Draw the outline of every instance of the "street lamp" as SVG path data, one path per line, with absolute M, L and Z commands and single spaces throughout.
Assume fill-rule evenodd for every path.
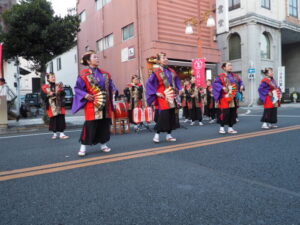
M 213 27 L 216 25 L 214 17 L 211 15 L 215 12 L 215 8 L 214 10 L 209 10 L 205 12 L 202 14 L 200 19 L 193 17 L 187 19 L 183 22 L 186 24 L 185 33 L 190 35 L 194 33 L 193 28 L 193 26 L 198 25 L 198 31 L 199 35 L 198 44 L 198 58 L 202 58 L 203 57 L 202 50 L 202 41 L 200 37 L 201 31 L 200 33 L 201 27 L 201 26 L 205 21 L 207 27 Z

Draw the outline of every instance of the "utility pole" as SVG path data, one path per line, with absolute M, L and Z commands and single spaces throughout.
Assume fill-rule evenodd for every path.
M 19 115 L 19 110 L 21 106 L 20 93 L 20 78 L 21 80 L 20 73 L 20 69 L 19 65 L 20 63 L 18 57 L 19 56 L 15 57 L 16 75 L 15 73 L 15 75 L 17 87 L 16 86 L 17 92 L 17 99 L 16 110 Z

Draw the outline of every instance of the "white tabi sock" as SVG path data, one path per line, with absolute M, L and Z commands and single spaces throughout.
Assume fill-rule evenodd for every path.
M 86 145 L 81 145 L 80 148 L 80 152 L 85 152 L 86 150 Z
M 61 137 L 66 136 L 63 131 L 62 133 L 61 131 L 60 136 Z
M 100 144 L 101 148 L 101 150 L 107 148 L 108 148 L 106 144 L 107 143 L 103 144 Z
M 57 133 L 55 131 L 53 134 L 53 137 L 57 137 Z

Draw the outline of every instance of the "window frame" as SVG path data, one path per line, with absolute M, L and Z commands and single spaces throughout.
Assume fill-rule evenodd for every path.
M 82 23 L 86 21 L 86 10 L 84 10 L 79 14 L 80 22 Z M 83 20 L 83 16 L 84 14 L 84 18 Z
M 299 11 L 298 13 L 299 7 L 298 0 L 288 0 L 288 15 L 292 17 L 298 18 L 299 16 Z M 294 9 L 296 13 L 296 15 L 292 13 L 294 13 Z M 292 3 L 296 3 L 296 5 L 295 5 Z
M 109 4 L 112 0 L 95 0 L 96 6 L 96 11 L 101 10 L 105 5 Z
M 131 23 L 122 28 L 122 41 L 126 41 L 131 39 L 134 38 L 135 33 L 134 30 L 134 23 Z M 124 33 L 126 28 L 130 28 L 128 27 L 132 27 L 132 36 L 128 36 L 128 38 L 124 39 Z
M 62 62 L 61 57 L 58 57 L 56 60 L 57 67 L 57 71 L 60 71 L 62 68 Z
M 114 37 L 113 33 L 110 34 L 96 41 L 97 52 L 101 52 L 114 46 Z
M 263 32 L 261 35 L 261 41 L 260 52 L 260 56 L 262 60 L 270 60 L 271 58 L 271 41 L 270 36 L 267 32 Z M 267 42 L 267 50 L 266 54 L 264 54 L 266 53 L 262 54 L 262 37 L 264 37 Z M 262 56 L 264 55 L 267 55 L 267 57 Z
M 261 0 L 261 7 L 266 9 L 271 10 L 271 1 L 269 0 Z M 265 3 L 268 3 L 269 7 L 265 6 L 268 5 Z
M 241 7 L 241 3 L 240 0 L 227 0 L 229 1 L 228 8 L 229 6 L 229 11 L 231 11 L 237 9 Z M 238 1 L 238 3 L 235 2 Z
M 241 41 L 241 37 L 238 33 L 234 33 L 230 35 L 228 41 L 228 48 L 229 56 L 228 54 L 229 60 L 238 60 L 242 58 L 242 52 Z M 239 48 L 238 53 L 234 54 L 233 53 L 232 49 L 233 43 L 231 43 L 232 39 L 235 36 L 239 38 Z M 239 55 L 236 57 L 234 57 L 234 55 Z
M 49 64 L 49 71 L 50 73 L 54 73 L 54 67 L 53 62 L 52 60 Z

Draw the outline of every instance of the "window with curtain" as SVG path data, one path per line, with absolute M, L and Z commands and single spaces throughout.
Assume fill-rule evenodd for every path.
M 261 0 L 261 7 L 268 9 L 270 9 L 270 0 Z
M 100 10 L 102 8 L 107 4 L 111 2 L 111 0 L 95 0 L 96 4 L 96 10 Z
M 83 22 L 86 20 L 86 11 L 85 10 L 83 11 L 79 14 L 80 21 Z
M 240 0 L 228 0 L 229 2 L 229 11 L 239 8 L 240 8 Z
M 241 40 L 240 36 L 236 33 L 235 33 L 231 35 L 229 39 L 229 60 L 241 59 Z
M 57 71 L 61 70 L 62 68 L 61 58 L 59 58 L 61 57 L 57 58 Z
M 289 16 L 298 17 L 298 0 L 289 0 Z
M 269 59 L 271 58 L 270 43 L 270 39 L 267 33 L 263 33 L 261 36 L 261 50 L 260 48 L 261 54 L 261 58 L 264 59 Z
M 111 34 L 97 41 L 96 46 L 97 44 L 97 51 L 100 52 L 113 46 L 114 44 L 114 39 L 113 34 Z
M 132 24 L 134 23 L 130 24 L 126 26 L 123 28 L 122 27 L 122 31 L 123 41 L 125 41 L 133 37 L 134 35 L 134 24 Z

